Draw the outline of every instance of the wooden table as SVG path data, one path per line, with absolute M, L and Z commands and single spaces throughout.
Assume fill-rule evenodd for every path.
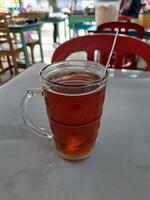
M 49 15 L 49 13 L 43 12 L 27 12 L 29 13 L 24 13 L 20 14 L 20 18 L 21 17 L 32 19 L 37 19 L 45 23 L 52 23 L 54 27 L 53 35 L 53 39 L 54 43 L 60 42 L 59 23 L 64 22 L 65 36 L 66 39 L 66 22 L 67 16 L 65 14 L 61 13 L 53 13 Z
M 54 27 L 53 35 L 53 39 L 54 43 L 58 43 L 56 42 L 60 43 L 60 34 L 59 29 L 59 25 L 62 21 L 64 24 L 65 38 L 66 40 L 66 25 L 67 27 L 66 22 L 67 16 L 62 14 L 59 15 L 55 14 L 56 15 L 52 15 L 48 17 L 46 17 L 40 20 L 45 23 L 52 23 Z
M 29 57 L 28 55 L 26 42 L 24 36 L 24 32 L 31 31 L 37 31 L 39 41 L 40 49 L 41 58 L 41 62 L 43 62 L 43 52 L 42 48 L 41 33 L 41 27 L 43 23 L 41 22 L 35 22 L 37 23 L 27 24 L 23 24 L 19 25 L 13 24 L 14 25 L 9 25 L 10 32 L 15 33 L 19 33 L 21 38 L 21 41 L 22 45 L 25 58 L 25 63 L 27 68 L 30 64 L 29 61 Z

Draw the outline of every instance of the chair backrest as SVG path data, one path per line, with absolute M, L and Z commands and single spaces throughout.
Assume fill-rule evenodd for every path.
M 96 33 L 101 33 L 107 31 L 113 33 L 114 33 L 116 29 L 119 29 L 119 33 L 126 34 L 128 35 L 129 33 L 129 31 L 133 31 L 136 33 L 134 33 L 136 37 L 141 38 L 143 38 L 144 34 L 144 28 L 140 25 L 135 23 L 127 22 L 119 21 L 115 21 L 117 22 L 110 22 L 102 24 L 101 25 L 97 27 Z
M 0 13 L 0 21 L 5 22 L 12 20 L 12 14 L 8 12 L 9 13 Z
M 118 17 L 118 21 L 129 22 L 131 22 L 131 17 L 129 16 L 119 15 Z
M 114 38 L 114 34 L 95 34 L 93 35 L 81 36 L 67 41 L 59 46 L 55 51 L 52 57 L 52 62 L 61 61 L 65 60 L 67 57 L 73 53 L 78 52 L 82 52 L 80 51 L 86 52 L 87 56 L 87 60 L 89 60 L 93 61 L 95 56 L 95 51 L 99 51 L 100 52 L 100 56 L 98 61 L 102 64 L 106 65 L 109 53 L 113 43 Z M 141 57 L 145 60 L 146 64 L 145 69 L 146 70 L 150 71 L 150 58 L 149 54 L 150 50 L 150 45 L 135 37 L 133 37 L 126 35 L 119 35 L 116 43 L 114 52 L 115 52 L 114 64 L 113 68 L 121 69 L 124 61 L 124 57 L 127 53 L 131 53 L 137 55 Z
M 0 44 L 1 46 L 2 43 L 3 47 L 1 47 L 0 45 L 0 50 L 1 51 L 3 51 L 3 48 L 4 46 L 5 48 L 5 44 L 6 44 L 9 50 L 12 51 L 14 50 L 13 43 L 13 39 L 10 34 L 9 28 L 7 27 L 8 25 L 8 23 L 4 22 L 5 23 L 1 22 L 0 23 Z
M 125 34 L 128 35 L 132 35 L 134 36 L 142 39 L 144 35 L 144 28 L 138 24 L 134 23 L 119 21 L 115 22 L 111 22 L 105 23 L 101 25 L 98 27 L 96 32 L 99 33 L 107 32 L 112 33 L 114 33 L 116 29 L 119 29 L 119 33 Z M 136 63 L 136 59 L 135 55 L 129 54 L 126 57 L 126 58 L 124 62 L 124 67 L 130 68 L 130 69 L 134 67 Z

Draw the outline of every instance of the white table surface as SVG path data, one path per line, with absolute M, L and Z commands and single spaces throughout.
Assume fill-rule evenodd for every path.
M 28 88 L 39 87 L 40 83 L 39 78 L 39 71 L 44 65 L 40 64 L 36 64 L 7 83 L 0 87 L 0 200 L 150 200 L 150 73 L 146 72 L 131 72 L 112 71 L 109 78 L 100 134 L 97 140 L 97 143 L 92 155 L 87 159 L 81 162 L 68 162 L 60 158 L 55 151 L 52 144 L 48 139 L 38 136 L 24 125 L 20 112 L 20 104 L 24 91 Z M 42 100 L 33 99 L 31 109 L 36 120 L 40 122 L 43 120 Z M 41 120 L 37 119 L 42 116 Z

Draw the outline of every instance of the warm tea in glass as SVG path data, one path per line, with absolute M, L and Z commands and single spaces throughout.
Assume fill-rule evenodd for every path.
M 99 131 L 105 96 L 106 85 L 108 76 L 104 66 L 91 61 L 63 61 L 65 62 L 60 62 L 49 65 L 42 69 L 40 73 L 41 81 L 41 89 L 39 90 L 29 89 L 26 93 L 23 99 L 22 105 L 23 111 L 23 117 L 26 123 L 32 128 L 42 134 L 45 133 L 43 129 L 39 130 L 28 118 L 27 111 L 27 104 L 29 99 L 37 93 L 42 94 L 45 100 L 46 109 L 50 127 L 50 131 L 56 147 L 56 149 L 60 156 L 66 159 L 73 160 L 79 160 L 87 157 L 91 152 L 95 144 L 97 136 Z

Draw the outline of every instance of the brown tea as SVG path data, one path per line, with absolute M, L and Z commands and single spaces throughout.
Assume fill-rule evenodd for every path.
M 81 159 L 89 155 L 95 143 L 97 135 L 99 130 L 101 117 L 102 113 L 105 94 L 105 85 L 101 89 L 99 84 L 95 84 L 96 80 L 101 78 L 93 73 L 89 72 L 78 72 L 74 73 L 70 73 L 54 74 L 53 77 L 45 77 L 49 81 L 53 80 L 53 83 L 48 86 L 43 86 L 43 92 L 45 99 L 46 107 L 49 120 L 55 142 L 56 147 L 60 155 L 66 159 L 75 160 Z

